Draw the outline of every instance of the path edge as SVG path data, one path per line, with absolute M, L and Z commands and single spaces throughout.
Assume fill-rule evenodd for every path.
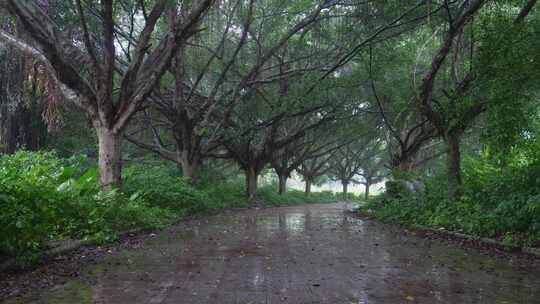
M 357 209 L 357 210 L 346 212 L 357 218 L 373 220 L 385 224 L 389 224 L 417 230 L 443 236 L 448 236 L 457 239 L 477 242 L 486 245 L 497 246 L 495 247 L 500 248 L 509 253 L 517 252 L 529 255 L 540 260 L 540 247 L 533 247 L 512 245 L 504 243 L 492 238 L 481 237 L 462 233 L 444 229 L 437 229 L 426 226 L 416 224 L 414 225 L 408 225 L 396 223 L 386 223 L 377 218 L 365 211 L 361 211 Z

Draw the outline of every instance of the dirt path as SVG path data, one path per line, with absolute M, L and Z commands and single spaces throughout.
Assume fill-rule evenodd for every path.
M 524 268 L 521 262 L 486 256 L 476 251 L 459 249 L 445 244 L 404 235 L 387 226 L 347 216 L 344 212 L 346 204 L 330 204 L 236 211 L 186 222 L 162 232 L 145 242 L 141 248 L 121 251 L 84 270 L 83 278 L 72 279 L 48 292 L 21 300 L 11 300 L 5 303 L 101 303 L 105 304 L 136 303 L 209 303 L 216 304 L 295 303 L 354 303 L 358 304 L 391 303 L 540 303 L 540 268 L 537 263 Z

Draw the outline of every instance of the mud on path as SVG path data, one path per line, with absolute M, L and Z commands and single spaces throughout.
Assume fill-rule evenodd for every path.
M 344 211 L 348 206 L 344 204 L 330 204 L 242 210 L 187 221 L 159 233 L 136 248 L 124 249 L 82 269 L 78 277 L 72 278 L 48 291 L 9 300 L 4 303 L 101 303 L 105 304 L 138 303 L 213 303 L 217 304 L 294 303 L 354 303 L 358 304 L 391 303 L 540 303 L 540 267 L 538 263 L 486 256 L 477 251 L 460 249 L 447 244 L 400 233 L 396 228 L 349 216 Z

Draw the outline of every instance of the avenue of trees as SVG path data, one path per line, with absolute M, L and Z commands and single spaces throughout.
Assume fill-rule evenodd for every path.
M 339 181 L 346 196 L 351 184 L 362 184 L 366 201 L 374 185 L 386 182 L 397 200 L 420 193 L 435 193 L 446 202 L 463 202 L 474 185 L 471 174 L 500 176 L 527 171 L 538 161 L 537 147 L 540 58 L 540 15 L 535 0 L 414 0 L 401 1 L 319 0 L 286 1 L 280 0 L 70 0 L 0 0 L 0 152 L 6 157 L 21 150 L 54 150 L 63 157 L 85 154 L 90 166 L 96 165 L 99 188 L 104 191 L 129 191 L 131 186 L 125 184 L 126 168 L 144 157 L 176 170 L 191 187 L 210 183 L 217 170 L 229 177 L 243 175 L 245 195 L 251 201 L 257 200 L 261 176 L 275 176 L 277 194 L 287 194 L 287 182 L 293 176 L 303 180 L 308 195 L 313 185 L 326 181 Z M 536 193 L 535 183 L 523 192 Z M 152 166 L 139 174 L 151 176 Z M 438 189 L 429 188 L 435 178 Z M 474 181 L 488 183 L 488 177 Z M 538 212 L 536 204 L 529 209 Z

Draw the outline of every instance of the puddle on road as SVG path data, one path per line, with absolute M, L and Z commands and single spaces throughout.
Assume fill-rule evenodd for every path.
M 121 252 L 85 270 L 85 284 L 77 278 L 48 292 L 5 302 L 9 304 L 28 303 L 229 303 L 361 303 L 540 303 L 540 267 L 538 261 L 523 268 L 516 261 L 486 256 L 476 251 L 455 248 L 444 244 L 401 234 L 393 228 L 369 221 L 352 218 L 343 214 L 344 204 L 315 205 L 241 211 L 219 215 L 183 223 L 148 240 L 143 248 Z

